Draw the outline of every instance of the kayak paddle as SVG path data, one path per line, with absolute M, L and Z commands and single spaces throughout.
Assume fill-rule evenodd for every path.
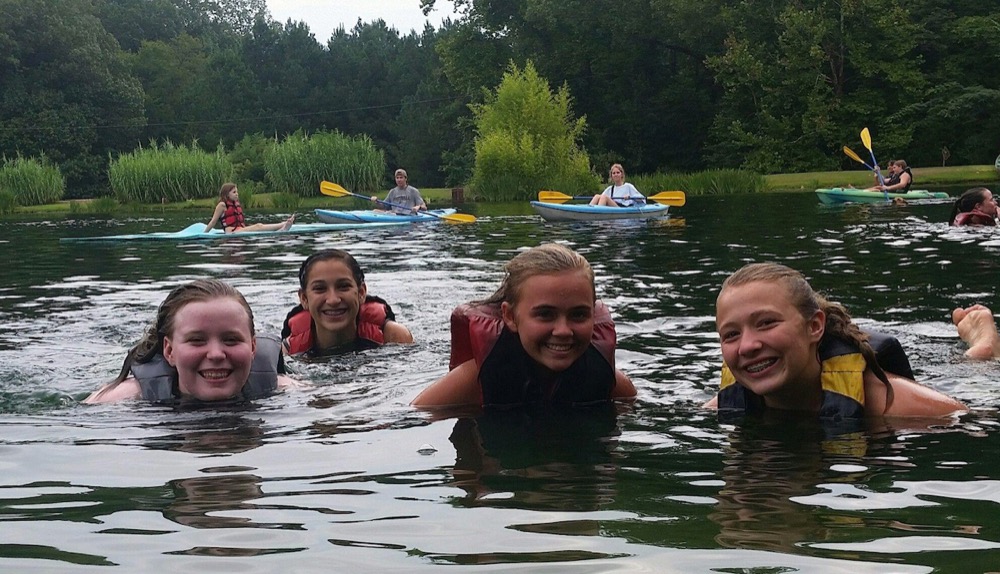
M 871 137 L 868 129 L 866 126 L 861 132 L 860 136 L 864 145 L 870 153 L 872 159 L 873 165 L 877 165 L 877 164 L 872 147 Z M 885 182 L 880 171 L 876 173 L 881 184 L 884 188 Z M 890 201 L 887 190 L 883 189 L 884 197 L 886 202 Z
M 339 185 L 335 183 L 327 181 L 322 181 L 320 187 L 321 193 L 334 197 L 339 197 L 352 196 L 367 200 L 371 199 L 370 197 L 351 192 Z M 455 223 L 471 223 L 477 221 L 473 215 L 463 214 L 440 215 L 429 211 L 423 211 L 424 214 Z M 390 207 L 394 207 L 400 209 L 408 209 L 406 207 L 376 199 L 376 202 Z
M 686 203 L 686 194 L 682 191 L 663 191 L 654 195 L 646 197 L 646 201 L 654 201 L 661 204 L 680 207 Z M 561 192 L 544 190 L 539 192 L 538 196 L 539 201 L 551 203 L 561 203 L 575 199 L 580 200 L 588 200 L 593 198 L 593 195 L 577 196 L 570 196 Z
M 851 149 L 845 145 L 843 148 L 844 153 L 850 158 L 866 166 L 870 170 L 874 171 L 874 168 L 866 162 Z

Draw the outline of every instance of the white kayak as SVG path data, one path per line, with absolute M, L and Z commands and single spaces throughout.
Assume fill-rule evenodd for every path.
M 628 207 L 600 206 L 585 204 L 568 204 L 531 201 L 532 206 L 546 221 L 588 221 L 634 219 L 646 219 L 666 216 L 670 206 L 654 203 L 650 203 Z

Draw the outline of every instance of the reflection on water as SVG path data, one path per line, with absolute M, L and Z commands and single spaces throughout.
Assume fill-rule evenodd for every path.
M 996 405 L 1000 401 L 999 366 L 965 361 L 947 312 L 976 301 L 1000 306 L 996 288 L 998 231 L 948 228 L 949 204 L 827 207 L 806 194 L 782 195 L 692 198 L 667 221 L 546 224 L 528 210 L 483 209 L 475 225 L 436 224 L 351 230 L 325 235 L 176 243 L 58 244 L 60 236 L 179 230 L 190 215 L 0 222 L 0 242 L 9 255 L 0 294 L 0 566 L 5 571 L 72 571 L 117 564 L 125 571 L 408 571 L 419 568 L 491 566 L 504 571 L 843 572 L 988 572 L 1000 562 L 1000 476 L 992 459 L 1000 446 Z M 289 366 L 315 388 L 268 399 L 247 409 L 186 411 L 145 405 L 79 406 L 76 401 L 118 371 L 123 357 L 170 288 L 200 276 L 220 277 L 240 288 L 254 308 L 258 331 L 275 334 L 296 298 L 298 264 L 310 253 L 330 246 L 349 250 L 363 263 L 370 291 L 388 300 L 418 343 Z M 805 423 L 723 422 L 699 407 L 716 389 L 720 357 L 712 314 L 722 278 L 746 261 L 776 260 L 800 268 L 818 290 L 847 306 L 862 325 L 897 335 L 908 349 L 918 378 L 971 404 L 975 410 L 955 423 L 889 425 L 838 435 Z M 601 296 L 613 310 L 620 336 L 617 360 L 641 390 L 636 405 L 614 411 L 469 413 L 436 419 L 408 407 L 409 400 L 447 369 L 449 312 L 456 304 L 490 294 L 500 282 L 502 264 L 521 248 L 557 240 L 583 252 L 593 263 Z

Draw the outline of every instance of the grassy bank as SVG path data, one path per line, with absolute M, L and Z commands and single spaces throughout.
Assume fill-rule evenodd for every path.
M 796 174 L 778 174 L 765 176 L 769 191 L 812 191 L 818 188 L 844 187 L 850 185 L 861 188 L 873 185 L 872 172 L 862 168 L 861 170 L 847 171 L 815 172 Z M 947 185 L 995 185 L 999 177 L 993 165 L 973 165 L 967 166 L 912 168 L 915 183 L 913 187 L 921 189 Z
M 778 192 L 812 191 L 818 188 L 842 187 L 850 185 L 861 188 L 870 186 L 872 182 L 871 171 L 862 170 L 765 175 L 768 190 Z M 913 168 L 915 187 L 920 189 L 949 185 L 997 185 L 998 175 L 993 165 Z M 144 205 L 133 207 L 116 206 L 112 212 L 134 212 L 151 213 L 181 210 L 195 210 L 202 211 L 207 222 L 217 200 L 213 198 L 164 204 Z M 337 199 L 325 196 L 302 198 L 296 211 L 300 213 L 310 212 L 316 208 L 339 209 L 369 209 L 371 204 L 355 198 Z M 88 212 L 89 200 L 73 200 L 44 205 L 17 208 L 16 214 L 48 214 L 59 215 L 74 212 Z M 421 193 L 431 207 L 446 207 L 452 205 L 452 188 L 421 188 Z M 258 210 L 266 211 L 272 209 L 271 194 L 254 194 L 254 207 L 247 208 L 248 214 Z M 470 197 L 467 192 L 464 197 L 469 201 Z M 106 209 L 101 213 L 110 213 Z

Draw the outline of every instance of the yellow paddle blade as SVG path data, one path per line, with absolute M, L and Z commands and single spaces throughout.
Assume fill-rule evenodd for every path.
M 353 194 L 338 184 L 327 181 L 322 181 L 320 187 L 321 192 L 325 195 L 336 197 L 345 197 Z
M 871 138 L 870 133 L 866 126 L 861 132 L 860 136 L 865 147 L 871 152 L 872 150 L 872 142 Z
M 647 197 L 647 199 L 662 204 L 679 207 L 685 205 L 686 201 L 686 194 L 682 191 L 662 191 L 654 195 Z
M 843 151 L 847 156 L 857 162 L 867 165 L 867 163 L 863 160 L 852 150 L 848 147 L 844 145 Z
M 552 191 L 544 190 L 539 192 L 538 197 L 539 201 L 545 202 L 560 203 L 572 200 L 573 197 L 557 191 Z
M 456 223 L 473 223 L 476 221 L 476 217 L 470 214 L 462 214 L 457 213 L 449 215 L 439 216 L 442 219 L 449 222 Z

